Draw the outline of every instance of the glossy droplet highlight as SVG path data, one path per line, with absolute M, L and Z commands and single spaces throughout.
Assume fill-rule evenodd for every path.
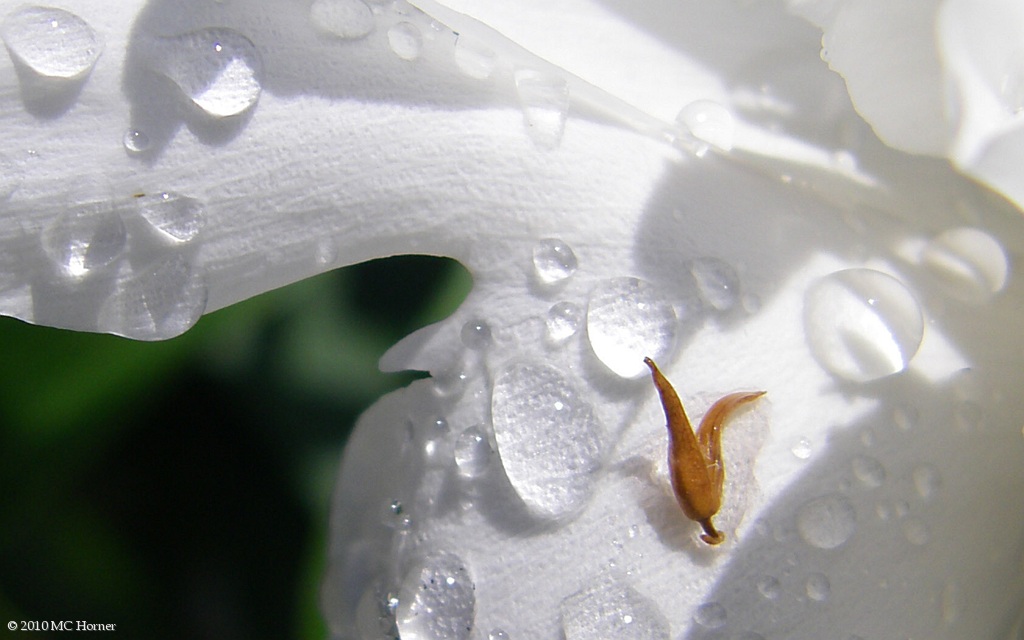
M 123 145 L 125 149 L 129 154 L 134 155 L 142 154 L 148 151 L 151 147 L 151 141 L 148 135 L 142 131 L 135 129 L 130 129 L 124 133 L 122 140 Z
M 677 122 L 688 130 L 693 137 L 702 142 L 724 151 L 732 149 L 735 132 L 735 121 L 731 112 L 719 103 L 709 100 L 699 100 L 689 104 L 680 111 L 676 118 Z M 706 146 L 698 149 L 698 155 L 702 155 L 708 150 Z
M 572 276 L 578 268 L 578 262 L 577 257 L 569 245 L 558 239 L 548 238 L 540 241 L 533 251 L 533 263 L 537 280 L 544 285 L 552 285 L 563 282 Z
M 498 377 L 494 385 L 492 399 L 492 421 L 499 455 L 510 483 L 530 511 L 541 517 L 559 518 L 578 510 L 589 497 L 601 465 L 603 431 L 589 403 L 585 401 L 576 388 L 556 369 L 547 365 L 520 363 L 512 366 Z
M 511 640 L 511 637 L 508 633 L 501 629 L 493 629 L 488 635 L 488 640 Z
M 727 311 L 736 306 L 740 295 L 740 285 L 739 278 L 734 268 L 726 262 L 716 258 L 701 258 L 694 261 L 691 267 L 691 273 L 694 278 L 701 296 L 710 306 L 719 311 Z
M 845 543 L 852 535 L 855 529 L 856 521 L 855 510 L 847 498 L 837 493 L 816 498 L 806 503 L 798 510 L 796 519 L 797 529 L 802 539 L 812 546 L 823 549 L 834 549 Z
M 805 437 L 801 437 L 795 442 L 791 448 L 791 453 L 796 457 L 802 460 L 809 459 L 813 451 L 811 443 L 809 439 Z
M 417 26 L 408 22 L 401 22 L 391 27 L 388 32 L 388 37 L 389 45 L 392 50 L 400 59 L 411 61 L 417 59 L 421 52 L 423 44 L 423 37 L 421 32 Z
M 460 396 L 465 390 L 468 383 L 468 375 L 461 363 L 459 363 L 446 370 L 439 373 L 433 376 L 433 389 L 436 396 L 443 398 L 454 398 Z
M 255 105 L 261 95 L 263 67 L 262 60 L 253 42 L 239 32 L 225 28 L 209 28 L 167 38 L 160 38 L 155 43 L 151 65 L 175 83 L 189 100 L 210 117 L 220 118 L 239 115 Z
M 456 64 L 463 73 L 470 77 L 482 80 L 490 78 L 494 71 L 498 58 L 495 51 L 481 41 L 471 36 L 460 34 L 456 42 L 454 55 Z
M 462 432 L 455 442 L 454 457 L 459 474 L 467 478 L 476 478 L 484 474 L 490 464 L 493 452 L 484 431 L 479 426 L 473 426 Z
M 579 306 L 571 302 L 563 301 L 555 304 L 549 309 L 546 320 L 547 335 L 549 342 L 557 344 L 563 342 L 577 333 L 582 322 L 583 312 Z
M 76 278 L 84 277 L 109 265 L 121 257 L 126 247 L 127 235 L 124 222 L 108 199 L 74 203 L 45 228 L 41 235 L 41 242 L 45 253 L 64 275 Z
M 204 278 L 192 266 L 184 256 L 174 255 L 151 264 L 120 284 L 119 288 L 104 304 L 99 313 L 101 330 L 140 340 L 162 340 L 177 336 L 193 326 L 205 311 L 208 293 Z
M 561 143 L 569 107 L 569 92 L 566 80 L 562 76 L 522 68 L 515 73 L 515 81 L 520 103 L 524 116 L 524 122 L 528 136 L 541 149 L 553 149 Z
M 587 587 L 563 600 L 561 607 L 562 628 L 565 640 L 588 640 L 603 639 L 628 640 L 670 640 L 670 625 L 656 604 L 628 585 L 606 578 L 586 581 Z
M 1005 250 L 999 241 L 987 233 L 978 229 L 965 227 L 948 230 L 938 235 L 929 242 L 922 253 L 921 262 L 937 280 L 948 295 L 964 302 L 979 304 L 986 302 L 1006 286 L 1009 270 L 1009 263 Z
M 819 280 L 807 292 L 804 303 L 804 319 L 805 333 L 813 355 L 822 367 L 838 377 L 857 382 L 872 381 L 904 370 L 917 351 L 923 337 L 924 321 L 920 307 L 914 297 L 901 282 L 886 274 L 868 269 L 851 269 L 834 273 Z
M 370 33 L 375 27 L 375 21 L 373 13 L 367 4 L 361 0 L 314 0 L 310 10 L 310 19 L 314 26 L 323 33 L 344 39 L 355 39 L 363 37 Z
M 812 573 L 807 578 L 805 582 L 805 591 L 809 599 L 818 602 L 825 602 L 831 596 L 831 586 L 827 576 L 821 573 Z
M 591 293 L 587 311 L 587 333 L 592 350 L 601 362 L 616 374 L 624 378 L 636 378 L 647 373 L 644 358 L 649 357 L 657 361 L 669 353 L 674 346 L 677 328 L 677 318 L 672 303 L 651 283 L 635 278 L 617 278 L 601 282 Z
M 700 625 L 706 628 L 712 629 L 719 628 L 725 625 L 727 618 L 727 613 L 725 608 L 720 604 L 716 602 L 712 602 L 699 605 L 694 614 L 694 620 Z
M 403 640 L 464 640 L 470 637 L 475 619 L 475 586 L 466 563 L 454 553 L 438 552 L 426 557 L 406 575 L 399 590 L 396 617 L 398 631 Z
M 873 458 L 866 456 L 855 456 L 852 462 L 853 471 L 855 476 L 862 485 L 869 488 L 879 488 L 885 481 L 887 476 L 885 469 L 879 461 Z
M 175 243 L 188 243 L 198 236 L 205 224 L 205 209 L 198 200 L 170 192 L 163 192 L 150 195 L 144 195 L 135 199 L 139 214 L 154 229 L 160 233 L 163 238 Z
M 475 319 L 466 322 L 463 326 L 460 333 L 460 337 L 463 343 L 467 348 L 475 350 L 482 350 L 487 348 L 492 342 L 492 332 L 489 324 L 483 320 Z
M 76 15 L 61 9 L 36 6 L 25 6 L 9 14 L 0 27 L 0 34 L 12 56 L 40 76 L 64 79 L 76 78 L 88 73 L 94 66 L 103 49 L 102 42 L 89 24 Z

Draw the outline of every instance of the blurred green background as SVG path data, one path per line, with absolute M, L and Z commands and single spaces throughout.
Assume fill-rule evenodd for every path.
M 117 624 L 116 638 L 323 639 L 327 633 L 316 606 L 319 583 L 324 570 L 329 500 L 343 445 L 358 415 L 384 393 L 409 383 L 416 374 L 380 374 L 376 362 L 388 347 L 413 330 L 446 317 L 465 298 L 472 280 L 454 260 L 404 255 L 340 269 L 261 296 L 203 317 L 191 331 L 173 340 L 154 344 L 32 326 L 7 318 L 0 319 L 0 621 L 80 620 Z M 37 639 L 63 634 L 33 633 Z

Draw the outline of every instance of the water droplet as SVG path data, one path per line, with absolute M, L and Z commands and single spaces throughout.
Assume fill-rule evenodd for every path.
M 374 15 L 369 6 L 361 0 L 314 0 L 310 10 L 310 18 L 314 26 L 322 32 L 331 35 L 344 39 L 355 39 L 363 37 L 370 33 L 375 27 Z
M 798 531 L 803 540 L 812 546 L 823 549 L 833 549 L 845 543 L 852 535 L 855 529 L 856 513 L 848 499 L 838 494 L 832 494 L 813 499 L 806 503 L 798 510 L 796 522 Z
M 563 282 L 574 274 L 578 265 L 577 257 L 569 245 L 558 239 L 548 238 L 540 241 L 533 251 L 533 261 L 536 276 L 539 282 L 545 285 L 551 285 Z
M 564 301 L 554 304 L 548 311 L 546 323 L 548 337 L 549 341 L 556 344 L 564 341 L 576 334 L 581 323 L 583 313 L 579 306 L 571 302 Z
M 948 295 L 965 302 L 979 304 L 986 302 L 1005 287 L 1009 270 L 1008 258 L 1002 245 L 989 234 L 978 229 L 963 227 L 945 231 L 931 240 L 922 253 L 922 263 L 939 281 Z
M 924 324 L 922 312 L 916 300 L 903 284 L 891 276 L 869 269 L 857 268 L 837 272 L 821 279 L 808 290 L 805 299 L 804 316 L 805 332 L 813 354 L 821 366 L 837 376 L 856 382 L 867 382 L 902 371 L 916 353 L 923 336 Z
M 927 544 L 930 539 L 930 534 L 927 527 L 924 522 L 916 518 L 907 518 L 903 524 L 904 535 L 909 542 L 915 545 L 920 546 Z
M 204 280 L 183 255 L 174 255 L 154 262 L 123 283 L 118 291 L 105 302 L 99 314 L 101 329 L 134 339 L 147 340 L 162 340 L 177 336 L 193 326 L 205 310 L 207 301 L 207 288 Z
M 893 421 L 897 428 L 902 431 L 909 431 L 916 426 L 920 418 L 919 411 L 913 406 L 906 405 L 898 407 L 893 411 Z
M 675 340 L 677 320 L 673 306 L 654 285 L 636 278 L 617 278 L 600 282 L 591 294 L 587 312 L 587 334 L 594 353 L 611 371 L 624 378 L 636 378 L 648 372 L 642 360 L 648 356 L 658 361 L 672 350 Z
M 515 72 L 515 81 L 520 103 L 524 114 L 524 121 L 527 133 L 536 145 L 543 149 L 555 149 L 561 142 L 569 107 L 569 95 L 567 82 L 563 77 L 533 70 L 522 69 Z
M 887 475 L 885 469 L 879 461 L 873 458 L 866 456 L 856 456 L 852 462 L 853 471 L 858 480 L 865 486 L 869 488 L 879 488 L 885 481 Z
M 1008 57 L 1004 72 L 999 83 L 999 92 L 1003 105 L 1010 114 L 1018 114 L 1024 111 L 1024 50 L 1018 48 Z
M 454 55 L 457 66 L 463 73 L 470 77 L 482 80 L 489 78 L 492 74 L 497 64 L 497 54 L 489 47 L 481 41 L 471 36 L 460 34 L 456 42 Z
M 459 473 L 466 478 L 475 478 L 481 476 L 487 469 L 490 463 L 493 451 L 483 430 L 478 426 L 472 426 L 463 431 L 456 440 L 454 451 L 454 457 Z
M 127 242 L 127 233 L 122 219 L 109 200 L 100 195 L 100 199 L 73 204 L 42 231 L 41 240 L 43 248 L 49 258 L 65 275 L 76 278 L 84 277 L 112 263 L 122 256 Z
M 812 455 L 812 448 L 810 440 L 805 437 L 800 437 L 791 449 L 792 454 L 799 459 L 806 460 Z
M 694 138 L 724 151 L 729 151 L 733 145 L 735 130 L 735 123 L 734 118 L 730 111 L 720 104 L 710 100 L 699 100 L 689 104 L 680 111 L 676 119 L 678 123 L 686 128 Z M 707 145 L 698 150 L 698 155 L 702 157 L 707 150 Z
M 488 635 L 488 640 L 510 640 L 510 635 L 502 629 L 493 629 Z
M 174 82 L 191 101 L 209 116 L 219 118 L 239 115 L 255 105 L 262 91 L 262 60 L 254 44 L 239 32 L 225 28 L 208 28 L 166 38 L 160 38 L 155 41 L 151 66 Z
M 411 61 L 417 59 L 421 52 L 423 44 L 423 37 L 419 28 L 414 24 L 407 22 L 401 22 L 391 27 L 388 32 L 388 38 L 389 44 L 393 52 L 399 57 L 405 60 Z
M 913 471 L 912 476 L 916 491 L 926 501 L 930 501 L 941 486 L 941 477 L 937 469 L 931 465 L 926 464 L 916 467 Z
M 716 602 L 712 602 L 703 604 L 697 607 L 694 616 L 694 620 L 703 627 L 712 629 L 719 628 L 725 625 L 727 617 L 726 609 L 720 604 Z
M 205 224 L 205 209 L 198 200 L 171 192 L 163 192 L 152 195 L 145 195 L 135 199 L 140 215 L 156 230 L 164 237 L 176 243 L 186 243 L 196 238 Z
M 338 248 L 335 242 L 331 239 L 323 238 L 317 242 L 314 258 L 318 266 L 325 267 L 334 264 L 338 258 Z
M 461 330 L 460 336 L 463 343 L 468 349 L 479 350 L 485 349 L 492 343 L 492 333 L 489 324 L 482 320 L 476 319 L 465 322 Z
M 398 629 L 402 640 L 464 640 L 470 637 L 475 618 L 475 586 L 465 562 L 454 554 L 440 551 L 423 558 L 420 565 L 407 573 L 400 589 L 396 614 Z
M 446 466 L 453 456 L 452 446 L 450 442 L 450 428 L 446 419 L 441 416 L 431 421 L 425 428 L 424 441 L 424 455 L 429 466 Z
M 0 34 L 12 56 L 38 74 L 46 77 L 68 79 L 79 77 L 89 72 L 95 64 L 103 49 L 102 43 L 93 28 L 78 16 L 60 9 L 36 6 L 25 6 L 9 14 L 0 27 Z
M 565 640 L 593 640 L 598 639 L 635 640 L 670 640 L 670 625 L 655 603 L 627 585 L 606 578 L 586 581 L 587 587 L 563 600 L 560 606 L 563 630 Z
M 147 152 L 151 147 L 151 141 L 147 134 L 142 131 L 134 129 L 129 129 L 124 133 L 122 142 L 125 149 L 130 155 L 138 155 Z
M 433 388 L 434 392 L 438 397 L 447 398 L 454 398 L 459 396 L 464 392 L 468 382 L 468 375 L 460 363 L 450 368 L 433 376 Z
M 718 311 L 727 311 L 735 306 L 739 298 L 740 283 L 738 275 L 731 265 L 716 258 L 701 258 L 694 261 L 690 271 L 694 277 L 701 295 L 705 301 Z
M 495 437 L 501 460 L 510 483 L 529 509 L 540 516 L 552 518 L 562 517 L 577 510 L 589 496 L 602 460 L 602 430 L 589 403 L 584 400 L 576 388 L 552 366 L 520 363 L 512 366 L 495 381 L 492 398 L 492 417 Z
M 771 600 L 776 599 L 781 593 L 781 586 L 779 580 L 773 576 L 763 576 L 757 580 L 756 586 L 760 594 L 765 598 Z
M 831 586 L 827 576 L 821 573 L 812 573 L 807 578 L 805 584 L 805 590 L 807 595 L 812 601 L 823 602 L 827 600 L 831 593 Z

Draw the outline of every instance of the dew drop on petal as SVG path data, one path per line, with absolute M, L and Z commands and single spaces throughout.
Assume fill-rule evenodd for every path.
M 732 149 L 735 132 L 735 122 L 732 113 L 722 105 L 714 101 L 708 100 L 699 100 L 689 104 L 680 111 L 676 118 L 677 122 L 688 130 L 694 138 L 724 151 Z
M 456 440 L 454 448 L 454 457 L 459 474 L 467 478 L 475 478 L 484 474 L 490 464 L 493 453 L 486 434 L 479 426 L 471 426 L 461 433 Z
M 118 291 L 105 301 L 100 313 L 100 328 L 126 337 L 142 340 L 162 340 L 177 336 L 193 326 L 205 310 L 208 294 L 204 278 L 191 265 L 185 256 L 173 255 L 150 265 L 124 282 Z
M 323 238 L 316 243 L 314 258 L 318 266 L 325 267 L 334 264 L 338 259 L 338 245 L 331 239 L 327 238 Z
M 460 34 L 456 42 L 454 55 L 456 64 L 460 70 L 466 75 L 473 78 L 483 80 L 492 76 L 497 63 L 497 53 L 481 41 L 471 36 Z
M 948 230 L 938 235 L 929 242 L 922 253 L 921 261 L 931 274 L 936 277 L 946 293 L 959 300 L 970 303 L 979 304 L 986 302 L 1006 286 L 1009 270 L 1009 263 L 1005 250 L 1000 242 L 987 233 L 975 228 L 963 227 Z
M 578 510 L 589 497 L 601 465 L 602 455 L 602 429 L 590 405 L 573 385 L 555 368 L 547 365 L 520 363 L 512 366 L 498 377 L 494 384 L 492 399 L 492 421 L 499 455 L 509 481 L 529 510 L 542 517 L 559 518 Z
M 443 417 L 436 417 L 424 428 L 424 455 L 426 463 L 430 466 L 437 467 L 447 465 L 454 455 L 450 439 L 451 431 L 448 421 Z
M 111 264 L 123 254 L 127 241 L 127 232 L 122 218 L 108 200 L 74 203 L 42 231 L 41 240 L 44 251 L 48 257 L 67 277 L 80 278 Z
M 515 81 L 527 133 L 536 146 L 543 149 L 553 149 L 561 143 L 569 107 L 569 95 L 566 79 L 558 75 L 527 69 L 522 69 L 515 72 Z
M 363 37 L 370 33 L 375 27 L 375 19 L 373 13 L 367 4 L 361 0 L 314 0 L 310 10 L 310 18 L 314 26 L 323 33 L 344 39 L 355 39 Z
M 488 635 L 488 640 L 511 640 L 510 635 L 502 629 L 493 629 Z
M 560 607 L 564 640 L 593 640 L 599 638 L 613 638 L 617 640 L 670 640 L 670 624 L 655 603 L 628 585 L 608 579 L 588 580 L 584 589 L 563 599 Z
M 781 593 L 781 585 L 778 579 L 773 576 L 767 575 L 759 578 L 756 583 L 756 587 L 761 595 L 765 598 L 771 600 L 776 599 Z
M 571 247 L 561 240 L 553 238 L 548 238 L 540 241 L 533 251 L 533 263 L 536 276 L 539 282 L 545 285 L 551 285 L 563 282 L 574 274 L 578 266 L 577 258 Z
M 417 59 L 421 52 L 423 44 L 423 37 L 419 28 L 414 24 L 407 22 L 401 22 L 391 27 L 388 32 L 388 37 L 389 45 L 393 52 L 401 59 L 411 61 Z
M 154 229 L 167 239 L 176 243 L 186 243 L 195 239 L 205 224 L 205 210 L 199 200 L 170 192 L 162 192 L 157 194 L 145 195 L 135 199 L 139 214 Z
M 455 398 L 461 395 L 465 390 L 468 383 L 468 375 L 461 363 L 452 367 L 433 376 L 433 389 L 436 396 L 443 398 Z
M 466 563 L 454 553 L 438 552 L 427 556 L 405 576 L 398 594 L 398 604 L 396 613 L 397 627 L 402 640 L 464 640 L 470 637 L 475 620 L 475 586 Z
M 702 298 L 717 311 L 726 311 L 733 308 L 739 300 L 740 288 L 739 278 L 734 268 L 726 262 L 716 258 L 699 258 L 692 263 L 691 270 Z
M 1007 112 L 1014 115 L 1024 112 L 1024 49 L 1017 48 L 1008 58 L 999 82 L 999 95 Z
M 461 329 L 460 336 L 462 342 L 467 348 L 475 350 L 482 350 L 487 348 L 492 342 L 492 333 L 489 323 L 479 319 L 475 319 L 466 322 Z
M 122 140 L 123 145 L 127 153 L 131 155 L 138 155 L 147 152 L 151 147 L 151 141 L 149 137 L 145 132 L 135 129 L 129 129 L 124 134 Z
M 856 524 L 856 513 L 848 499 L 838 494 L 832 494 L 810 500 L 798 509 L 796 520 L 797 529 L 802 539 L 812 546 L 823 549 L 833 549 L 845 543 L 853 535 Z
M 855 456 L 852 462 L 852 466 L 854 474 L 860 483 L 866 487 L 871 488 L 878 488 L 885 482 L 887 474 L 883 465 L 877 460 L 868 456 Z
M 674 348 L 677 326 L 677 318 L 672 303 L 651 283 L 635 278 L 615 278 L 599 283 L 590 296 L 587 313 L 587 335 L 593 351 L 600 361 L 616 374 L 624 378 L 637 378 L 648 372 L 643 360 L 647 356 L 657 361 Z
M 810 459 L 813 449 L 810 440 L 805 437 L 801 437 L 795 442 L 791 448 L 791 453 L 796 457 L 802 460 Z
M 831 596 L 831 584 L 827 577 L 821 573 L 812 573 L 807 578 L 805 582 L 805 592 L 810 599 L 817 602 L 824 602 Z
M 45 77 L 69 79 L 81 76 L 92 69 L 103 49 L 102 43 L 94 29 L 78 16 L 61 9 L 37 6 L 24 6 L 9 14 L 0 27 L 0 34 L 12 56 L 23 63 L 35 73 Z
M 727 618 L 727 613 L 725 608 L 720 604 L 716 602 L 710 602 L 698 606 L 694 614 L 694 620 L 700 625 L 706 628 L 712 629 L 719 628 L 725 625 Z
M 859 268 L 836 272 L 821 279 L 808 289 L 804 303 L 804 323 L 807 340 L 814 356 L 821 366 L 836 376 L 856 382 L 872 381 L 904 370 L 917 351 L 923 336 L 924 322 L 921 309 L 914 297 L 901 282 L 886 274 L 869 269 Z
M 915 488 L 918 494 L 923 500 L 928 501 L 935 497 L 935 493 L 941 488 L 941 477 L 937 469 L 933 465 L 925 464 L 916 467 L 912 473 L 912 477 Z
M 549 309 L 546 320 L 547 336 L 550 342 L 556 344 L 563 342 L 577 333 L 582 322 L 583 310 L 573 302 L 563 301 L 555 304 Z

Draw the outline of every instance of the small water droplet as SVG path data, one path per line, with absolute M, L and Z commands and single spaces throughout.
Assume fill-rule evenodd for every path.
M 450 428 L 446 419 L 439 416 L 426 425 L 424 436 L 424 454 L 427 464 L 435 467 L 447 465 L 453 456 L 452 446 L 450 440 Z
M 694 261 L 691 267 L 691 271 L 703 299 L 714 308 L 719 311 L 726 311 L 733 308 L 739 299 L 740 285 L 739 278 L 734 268 L 727 263 L 716 258 L 701 258 Z
M 897 428 L 902 431 L 910 431 L 916 426 L 920 418 L 919 412 L 915 407 L 908 405 L 895 408 L 893 412 L 893 421 Z
M 433 388 L 434 392 L 438 397 L 447 398 L 454 398 L 459 396 L 464 392 L 468 382 L 468 375 L 461 364 L 458 364 L 433 376 Z
M 806 460 L 811 456 L 813 449 L 810 440 L 805 437 L 801 437 L 794 444 L 791 449 L 792 454 L 796 457 L 802 460 Z
M 763 576 L 757 580 L 756 586 L 760 594 L 765 598 L 771 600 L 776 599 L 781 593 L 781 585 L 778 579 L 773 576 Z
M 470 637 L 475 619 L 475 587 L 466 563 L 454 553 L 438 552 L 427 556 L 414 568 L 406 574 L 399 592 L 396 615 L 398 632 L 403 640 L 427 640 L 441 638 L 448 640 L 465 640 Z
M 99 313 L 100 329 L 135 339 L 146 340 L 162 340 L 177 336 L 193 326 L 205 310 L 208 293 L 204 278 L 192 266 L 184 256 L 173 255 L 159 260 L 143 269 L 121 284 L 120 288 L 103 305 Z
M 808 597 L 812 600 L 818 602 L 824 602 L 830 597 L 831 591 L 831 586 L 827 576 L 821 573 L 812 573 L 807 578 L 805 584 L 805 590 Z
M 564 341 L 576 334 L 582 321 L 583 312 L 578 305 L 567 301 L 555 303 L 548 311 L 546 322 L 548 340 L 552 343 L 556 344 Z
M 903 524 L 903 528 L 904 534 L 908 541 L 913 544 L 919 546 L 927 544 L 930 539 L 930 534 L 927 527 L 924 522 L 916 518 L 907 518 Z
M 177 85 L 188 99 L 209 116 L 219 118 L 239 115 L 255 105 L 262 91 L 263 62 L 254 43 L 239 32 L 226 28 L 209 28 L 165 38 L 159 38 L 154 41 L 150 66 L 167 77 Z
M 959 300 L 974 304 L 981 304 L 988 301 L 1005 287 L 1008 278 L 1009 266 L 1007 255 L 1000 242 L 986 232 L 974 228 L 962 227 L 945 231 L 931 240 L 922 253 L 921 262 L 938 280 L 946 293 Z
M 0 27 L 0 34 L 12 56 L 41 76 L 65 79 L 80 77 L 92 69 L 103 49 L 103 45 L 94 29 L 77 15 L 57 8 L 34 6 L 25 6 L 9 14 Z
M 524 121 L 527 133 L 533 142 L 542 149 L 553 149 L 561 143 L 569 107 L 569 93 L 566 79 L 560 76 L 527 69 L 522 69 L 515 72 L 515 79 L 517 91 L 524 116 Z
M 135 198 L 139 214 L 156 230 L 160 232 L 161 236 L 175 243 L 186 243 L 195 239 L 205 224 L 205 209 L 198 200 L 171 192 L 164 192 Z
M 577 257 L 569 245 L 558 239 L 548 238 L 540 241 L 533 251 L 533 263 L 538 281 L 545 285 L 552 285 L 564 282 L 574 274 L 578 265 Z
M 676 121 L 688 130 L 693 137 L 709 145 L 728 152 L 732 147 L 735 133 L 735 123 L 734 118 L 730 111 L 720 104 L 710 100 L 699 100 L 689 104 L 681 110 L 677 116 Z M 702 157 L 707 150 L 706 145 L 698 150 L 698 155 Z
M 142 131 L 135 129 L 129 129 L 124 133 L 122 142 L 126 152 L 132 155 L 138 155 L 147 152 L 151 147 L 151 141 L 148 135 Z
M 484 431 L 478 426 L 472 426 L 463 431 L 456 440 L 454 451 L 454 458 L 460 475 L 467 478 L 476 478 L 484 474 L 490 463 L 493 452 Z
M 999 82 L 999 94 L 1005 108 L 1009 113 L 1014 115 L 1024 112 L 1024 49 L 1016 49 L 1008 58 L 1005 66 L 1005 70 Z
M 668 299 L 651 283 L 635 278 L 615 278 L 599 283 L 591 293 L 587 313 L 587 334 L 594 353 L 605 366 L 622 378 L 637 378 L 648 372 L 642 359 L 649 357 L 658 360 L 670 352 L 674 346 L 677 327 L 676 313 Z
M 564 640 L 587 640 L 604 639 L 627 640 L 670 640 L 670 625 L 655 603 L 628 585 L 605 578 L 586 581 L 584 589 L 564 599 L 560 605 Z
M 488 635 L 488 640 L 511 640 L 510 635 L 502 629 L 493 629 Z
M 463 326 L 460 333 L 461 341 L 467 348 L 475 350 L 482 350 L 487 348 L 492 342 L 492 333 L 489 323 L 479 319 L 475 319 L 466 322 Z
M 423 44 L 423 37 L 419 28 L 414 24 L 407 22 L 401 22 L 391 27 L 388 32 L 388 38 L 389 44 L 393 52 L 401 59 L 411 61 L 417 59 L 421 52 Z
M 498 61 L 497 54 L 489 47 L 478 39 L 461 33 L 456 42 L 454 55 L 457 66 L 463 73 L 470 77 L 482 80 L 491 77 Z
M 915 298 L 902 283 L 890 276 L 874 270 L 859 268 L 836 272 L 823 278 L 808 289 L 805 299 L 804 314 L 805 333 L 813 354 L 821 366 L 835 375 L 856 382 L 872 381 L 904 370 L 917 351 L 923 337 L 924 323 L 922 312 Z
M 375 21 L 373 13 L 367 4 L 361 0 L 314 0 L 310 10 L 310 18 L 314 26 L 323 33 L 344 39 L 355 39 L 363 37 L 370 33 L 375 27 Z
M 41 240 L 43 248 L 48 257 L 65 275 L 75 278 L 82 278 L 116 261 L 124 252 L 127 241 L 126 228 L 120 215 L 114 209 L 110 200 L 100 194 L 96 199 L 72 204 L 42 231 Z
M 941 477 L 937 469 L 931 465 L 926 464 L 916 467 L 913 471 L 912 476 L 915 487 L 918 493 L 926 502 L 932 499 L 941 486 Z
M 727 618 L 727 613 L 725 608 L 720 604 L 716 602 L 712 602 L 703 604 L 697 607 L 694 616 L 694 620 L 703 627 L 711 629 L 719 628 L 725 625 Z
M 887 474 L 885 469 L 879 461 L 873 458 L 866 456 L 855 456 L 852 462 L 852 465 L 855 476 L 865 487 L 872 488 L 878 488 L 885 482 Z
M 834 549 L 845 543 L 853 535 L 856 524 L 856 512 L 847 498 L 838 494 L 832 494 L 813 499 L 806 503 L 798 510 L 796 522 L 798 531 L 803 540 L 812 546 L 823 549 Z

